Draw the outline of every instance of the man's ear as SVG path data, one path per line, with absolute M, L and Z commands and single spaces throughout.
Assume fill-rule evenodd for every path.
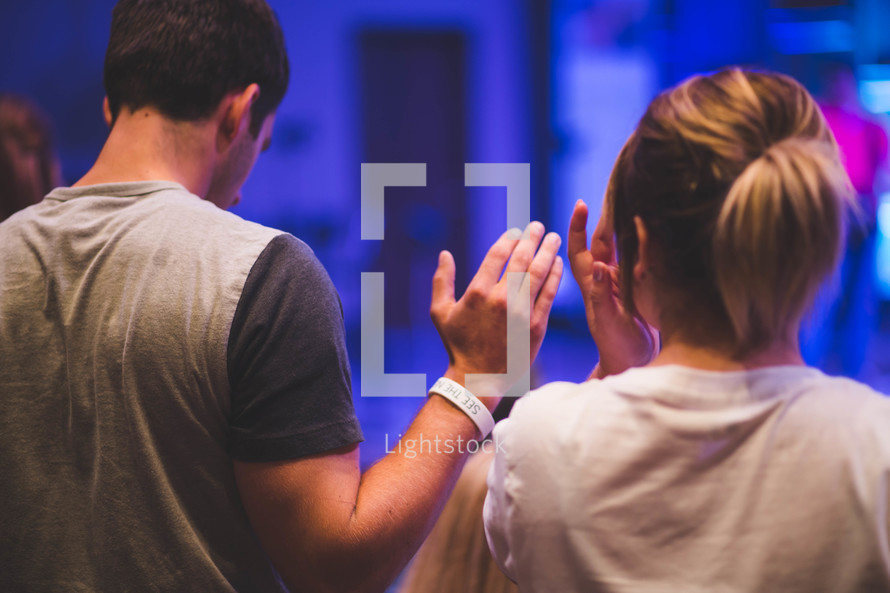
M 103 102 L 103 114 L 105 122 L 109 128 L 112 127 L 113 119 L 112 113 L 109 101 L 107 96 L 105 96 Z
M 240 133 L 248 130 L 251 122 L 251 107 L 255 101 L 259 98 L 260 90 L 258 84 L 252 83 L 243 90 L 234 94 L 230 95 L 230 101 L 221 123 L 221 132 L 225 137 L 229 143 Z
M 639 216 L 635 216 L 634 219 L 638 243 L 638 254 L 637 261 L 634 265 L 633 272 L 634 279 L 637 283 L 642 280 L 650 270 L 651 263 L 650 250 L 652 247 L 645 224 Z

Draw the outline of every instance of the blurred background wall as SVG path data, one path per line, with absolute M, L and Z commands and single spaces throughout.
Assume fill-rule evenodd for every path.
M 457 256 L 459 292 L 493 240 L 506 228 L 504 188 L 464 188 L 463 165 L 468 162 L 531 163 L 531 216 L 564 235 L 572 204 L 581 197 L 590 203 L 595 217 L 615 155 L 654 94 L 689 75 L 733 64 L 772 68 L 795 76 L 818 95 L 825 64 L 840 62 L 852 66 L 863 105 L 879 123 L 890 109 L 890 0 L 359 0 L 270 0 L 284 27 L 292 66 L 291 87 L 279 110 L 271 149 L 260 158 L 235 211 L 244 217 L 289 231 L 307 241 L 327 268 L 341 294 L 346 318 L 358 410 L 368 438 L 362 453 L 365 465 L 383 454 L 387 436 L 391 445 L 422 402 L 419 398 L 360 398 L 359 369 L 360 275 L 368 270 L 386 272 L 386 372 L 424 372 L 431 384 L 448 362 L 428 317 L 429 288 L 438 250 L 448 248 Z M 67 183 L 77 180 L 93 162 L 107 133 L 101 116 L 103 59 L 113 0 L 36 0 L 0 3 L 0 89 L 30 96 L 53 117 Z M 597 358 L 586 329 L 580 298 L 567 271 L 535 374 L 536 380 L 583 380 Z M 427 187 L 386 190 L 386 241 L 361 241 L 359 227 L 359 178 L 361 162 L 427 162 Z M 884 198 L 879 211 L 878 259 L 870 273 L 880 296 L 874 307 L 879 314 L 890 295 L 890 201 Z M 887 391 L 890 368 L 886 331 L 868 335 L 868 350 L 860 377 Z

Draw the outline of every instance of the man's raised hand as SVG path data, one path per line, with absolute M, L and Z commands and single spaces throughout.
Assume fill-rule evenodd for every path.
M 505 373 L 507 369 L 507 337 L 508 315 L 514 320 L 528 324 L 530 337 L 530 364 L 537 354 L 546 331 L 549 315 L 563 271 L 562 258 L 557 255 L 561 240 L 556 233 L 545 234 L 543 224 L 533 221 L 522 235 L 518 229 L 507 231 L 491 247 L 462 297 L 455 301 L 455 262 L 448 250 L 440 254 L 438 267 L 433 278 L 431 317 L 450 356 L 447 376 L 463 384 L 467 373 L 480 374 Z M 499 385 L 499 393 L 476 394 L 492 410 L 510 384 Z M 521 284 L 508 281 L 510 272 L 526 273 Z M 518 380 L 511 371 L 508 382 Z M 511 297 L 508 309 L 508 291 L 516 291 Z

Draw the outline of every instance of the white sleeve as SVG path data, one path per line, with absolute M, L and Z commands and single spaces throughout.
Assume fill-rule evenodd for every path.
M 488 490 L 483 509 L 484 528 L 490 551 L 497 565 L 508 578 L 515 581 L 514 572 L 514 559 L 510 551 L 509 541 L 508 508 L 508 497 L 505 486 L 506 482 L 506 455 L 504 449 L 508 427 L 509 419 L 505 419 L 498 423 L 493 432 L 493 439 L 496 449 L 495 458 L 490 467 L 487 479 Z

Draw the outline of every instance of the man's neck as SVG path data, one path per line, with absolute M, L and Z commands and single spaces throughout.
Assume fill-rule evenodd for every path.
M 216 158 L 214 147 L 216 131 L 212 121 L 184 122 L 173 121 L 165 117 L 152 108 L 143 108 L 132 112 L 126 109 L 121 110 L 94 165 L 74 186 L 92 185 L 106 183 L 152 180 L 163 180 L 177 182 L 196 195 L 203 197 L 207 192 Z

